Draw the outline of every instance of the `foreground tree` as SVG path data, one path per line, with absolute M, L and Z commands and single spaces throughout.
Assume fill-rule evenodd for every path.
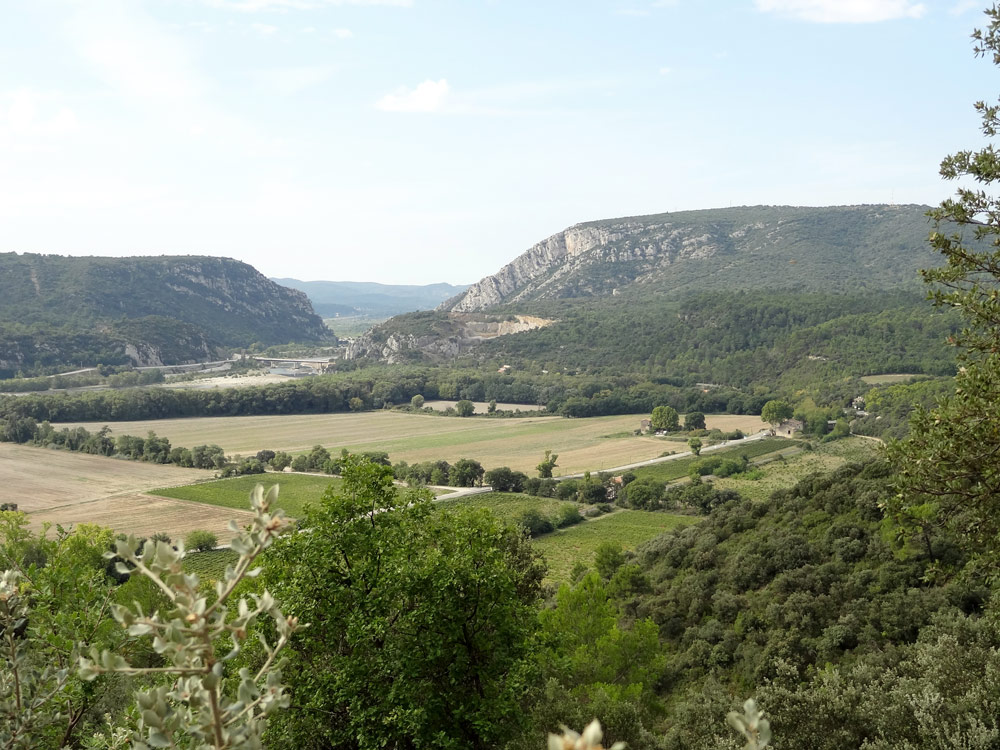
M 268 746 L 306 748 L 492 748 L 500 745 L 518 726 L 521 702 L 532 679 L 532 638 L 543 570 L 525 538 L 484 512 L 449 513 L 433 510 L 426 491 L 411 490 L 399 493 L 389 468 L 352 458 L 345 463 L 341 490 L 327 492 L 321 503 L 308 509 L 301 523 L 307 531 L 280 540 L 269 553 L 262 582 L 311 625 L 297 636 L 290 650 L 291 672 L 295 674 L 290 709 L 277 717 L 267 739 Z
M 931 295 L 935 305 L 957 307 L 965 318 L 966 326 L 951 342 L 961 347 L 955 392 L 932 411 L 918 410 L 908 440 L 891 445 L 888 452 L 899 470 L 898 494 L 890 505 L 903 533 L 933 558 L 935 529 L 946 525 L 973 550 L 993 578 L 1000 569 L 1000 421 L 1000 199 L 981 188 L 964 187 L 929 214 L 935 222 L 930 243 L 944 255 L 946 265 L 922 272 L 926 282 L 936 285 Z M 967 179 L 988 187 L 1000 178 L 1000 154 L 991 142 L 979 151 L 961 151 L 942 160 L 941 175 L 948 179 Z M 1000 65 L 1000 8 L 987 9 L 988 26 L 973 33 L 976 56 L 989 56 L 995 65 Z M 1000 104 L 975 103 L 982 120 L 981 130 L 990 139 L 1000 131 Z
M 23 748 L 46 750 L 79 745 L 80 738 L 107 712 L 119 712 L 118 698 L 123 687 L 121 679 L 103 678 L 94 686 L 79 679 L 74 669 L 79 649 L 99 645 L 142 663 L 150 659 L 149 649 L 110 623 L 109 608 L 117 602 L 139 600 L 151 608 L 161 604 L 155 594 L 131 581 L 120 587 L 107 573 L 103 555 L 113 542 L 112 531 L 81 523 L 71 534 L 60 529 L 54 536 L 46 531 L 36 535 L 28 529 L 25 513 L 0 512 L 0 729 L 0 749 Z
M 206 595 L 197 575 L 185 573 L 182 563 L 186 551 L 158 541 L 140 546 L 134 536 L 116 542 L 119 575 L 142 575 L 163 593 L 165 606 L 148 614 L 140 604 L 110 607 L 114 619 L 133 636 L 153 635 L 153 650 L 165 660 L 166 666 L 146 667 L 132 664 L 118 652 L 93 646 L 89 657 L 78 660 L 80 677 L 92 681 L 101 675 L 170 676 L 174 682 L 156 685 L 135 695 L 140 717 L 130 739 L 132 748 L 197 748 L 207 750 L 255 750 L 262 747 L 261 738 L 268 715 L 289 704 L 281 682 L 279 654 L 299 625 L 296 617 L 284 616 L 267 590 L 238 600 L 236 607 L 230 608 L 243 579 L 256 576 L 255 561 L 289 525 L 280 509 L 271 514 L 271 505 L 278 495 L 276 486 L 265 495 L 259 484 L 250 497 L 255 518 L 241 533 L 233 521 L 230 526 L 237 534 L 229 545 L 239 556 L 214 586 L 214 595 Z M 255 620 L 263 616 L 269 619 L 277 637 L 258 639 L 263 658 L 256 670 L 241 668 L 227 691 L 226 666 L 240 651 Z

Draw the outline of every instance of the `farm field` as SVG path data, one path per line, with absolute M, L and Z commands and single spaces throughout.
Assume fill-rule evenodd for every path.
M 208 551 L 187 553 L 183 561 L 184 572 L 197 574 L 202 581 L 217 581 L 222 579 L 227 565 L 234 564 L 238 557 L 237 553 L 229 549 L 216 549 Z
M 515 522 L 528 510 L 536 510 L 548 518 L 553 518 L 563 506 L 569 505 L 579 507 L 579 503 L 551 498 L 537 497 L 519 493 L 511 493 L 491 492 L 452 499 L 442 499 L 435 504 L 444 509 L 462 507 L 484 508 L 489 510 L 506 521 Z
M 610 514 L 587 520 L 579 524 L 552 532 L 534 539 L 533 544 L 544 556 L 548 564 L 547 580 L 556 584 L 568 580 L 569 574 L 577 561 L 591 566 L 594 553 L 601 542 L 608 541 L 620 543 L 623 549 L 631 550 L 643 542 L 679 525 L 697 522 L 696 517 L 654 512 L 619 509 Z M 563 505 L 578 505 L 574 502 L 537 497 L 516 493 L 486 493 L 450 500 L 443 500 L 436 504 L 442 507 L 478 507 L 487 508 L 506 521 L 514 522 L 528 509 L 538 510 L 543 516 L 553 518 Z
M 864 460 L 876 456 L 881 448 L 877 442 L 858 437 L 852 437 L 820 445 L 813 451 L 804 451 L 784 461 L 773 461 L 758 467 L 763 477 L 753 480 L 731 477 L 714 479 L 712 484 L 720 489 L 734 489 L 748 499 L 758 502 L 767 500 L 775 490 L 791 487 L 806 476 L 813 473 L 832 471 L 849 462 Z
M 698 522 L 698 517 L 632 510 L 618 510 L 613 513 L 539 537 L 532 542 L 543 555 L 548 565 L 547 580 L 554 583 L 567 582 L 573 567 L 578 561 L 592 567 L 594 555 L 598 546 L 605 541 L 620 543 L 624 550 L 633 550 L 641 544 L 673 528 Z
M 278 507 L 283 508 L 288 516 L 295 518 L 303 515 L 306 504 L 318 502 L 329 486 L 339 487 L 341 479 L 335 476 L 287 473 L 265 473 L 217 480 L 188 485 L 156 489 L 149 491 L 154 495 L 241 510 L 249 510 L 249 495 L 257 484 L 261 484 L 266 490 L 275 485 L 279 485 Z M 454 490 L 441 488 L 429 488 L 437 495 L 446 494 Z
M 708 457 L 738 457 L 744 454 L 752 460 L 770 454 L 799 452 L 800 441 L 775 437 L 741 444 L 712 451 L 699 457 L 691 456 L 631 470 L 638 478 L 653 478 L 667 482 L 687 477 L 691 466 Z
M 150 494 L 240 510 L 249 510 L 249 495 L 257 484 L 261 484 L 266 490 L 275 484 L 279 485 L 277 507 L 284 509 L 287 515 L 294 518 L 303 515 L 305 504 L 319 501 L 330 485 L 338 486 L 341 481 L 338 477 L 297 474 L 271 474 L 243 476 L 196 484 L 151 490 Z
M 62 506 L 93 501 L 118 495 L 145 491 L 155 487 L 173 484 L 185 484 L 210 478 L 212 472 L 97 456 L 67 451 L 5 443 L 0 443 L 0 499 L 18 503 L 20 510 L 33 513 Z
M 532 474 L 547 448 L 559 455 L 557 474 L 599 470 L 656 457 L 678 443 L 650 436 L 635 437 L 631 434 L 645 414 L 577 419 L 557 417 L 529 417 L 513 419 L 462 418 L 387 411 L 285 416 L 195 418 L 111 423 L 113 434 L 146 435 L 150 430 L 168 438 L 175 447 L 215 443 L 223 447 L 228 455 L 251 455 L 264 448 L 300 453 L 319 443 L 334 453 L 343 448 L 353 451 L 386 451 L 394 462 L 401 460 L 412 462 L 441 459 L 451 462 L 463 457 L 477 459 L 488 469 L 503 465 Z M 739 428 L 749 435 L 765 427 L 758 416 L 706 415 L 707 425 L 728 431 Z M 81 423 L 90 430 L 98 430 L 106 423 Z
M 28 514 L 30 526 L 36 530 L 46 523 L 68 526 L 83 522 L 109 526 L 117 531 L 148 535 L 161 530 L 176 536 L 195 529 L 204 528 L 224 535 L 229 520 L 239 515 L 228 509 L 199 506 L 177 500 L 151 497 L 143 493 L 157 486 L 189 483 L 211 477 L 210 472 L 6 443 L 0 444 L 0 501 L 17 503 L 20 509 Z

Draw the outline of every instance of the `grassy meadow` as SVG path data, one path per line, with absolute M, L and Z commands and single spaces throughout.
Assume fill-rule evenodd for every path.
M 548 581 L 558 583 L 568 581 L 570 572 L 578 561 L 591 567 L 597 547 L 603 542 L 608 541 L 620 544 L 624 550 L 633 550 L 644 542 L 673 528 L 698 522 L 699 517 L 633 510 L 618 510 L 612 513 L 537 538 L 534 543 L 548 563 Z
M 777 453 L 792 453 L 800 450 L 801 441 L 775 437 L 741 444 L 704 453 L 700 457 L 690 456 L 634 469 L 632 471 L 638 479 L 650 477 L 667 482 L 687 477 L 691 466 L 708 457 L 732 458 L 747 455 L 751 460 Z
M 528 510 L 537 510 L 544 516 L 551 518 L 555 517 L 562 507 L 569 505 L 580 507 L 575 501 L 538 497 L 517 493 L 490 492 L 451 499 L 444 498 L 436 503 L 439 507 L 445 508 L 470 507 L 487 509 L 506 521 L 515 522 Z
M 568 580 L 570 572 L 577 561 L 587 565 L 592 565 L 594 553 L 601 542 L 608 541 L 619 543 L 623 549 L 629 550 L 675 526 L 698 522 L 696 517 L 654 512 L 618 509 L 613 512 L 536 538 L 532 542 L 545 558 L 549 568 L 547 578 L 551 583 L 560 583 Z M 486 493 L 438 502 L 440 507 L 480 507 L 488 509 L 512 524 L 527 510 L 536 509 L 544 516 L 553 518 L 564 505 L 578 505 L 574 502 L 514 493 Z
M 392 460 L 414 462 L 442 459 L 452 462 L 464 457 L 479 460 L 486 469 L 505 466 L 532 474 L 548 448 L 559 455 L 556 474 L 569 474 L 589 470 L 594 472 L 659 456 L 667 449 L 678 449 L 679 443 L 652 436 L 636 436 L 632 434 L 646 414 L 574 419 L 550 416 L 504 419 L 449 417 L 384 410 L 372 412 L 282 416 L 192 418 L 111 423 L 112 433 L 144 436 L 151 431 L 170 439 L 172 445 L 190 447 L 202 444 L 218 444 L 230 455 L 251 455 L 264 448 L 304 453 L 319 443 L 334 453 L 344 448 L 353 451 L 386 451 Z M 707 426 L 754 433 L 764 426 L 757 416 L 707 415 Z M 99 430 L 105 423 L 82 423 L 91 431 Z
M 738 477 L 719 478 L 713 480 L 713 485 L 721 489 L 733 489 L 752 501 L 765 501 L 775 490 L 789 488 L 809 474 L 832 471 L 849 462 L 860 461 L 876 456 L 881 448 L 877 442 L 859 437 L 853 437 L 818 445 L 814 451 L 803 451 L 783 461 L 769 461 L 758 468 L 759 478 L 754 480 Z
M 341 481 L 338 477 L 295 474 L 271 474 L 243 476 L 196 484 L 152 490 L 151 494 L 241 510 L 249 510 L 249 495 L 257 484 L 263 485 L 266 490 L 276 484 L 280 486 L 276 507 L 282 508 L 289 517 L 302 516 L 306 503 L 317 502 L 331 485 L 338 486 Z

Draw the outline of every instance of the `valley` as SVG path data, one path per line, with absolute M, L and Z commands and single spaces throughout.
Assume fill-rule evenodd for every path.
M 36 301 L 25 301 L 25 322 L 0 324 L 0 344 L 22 348 L 0 392 L 0 501 L 18 503 L 18 514 L 1 513 L 0 556 L 25 534 L 49 551 L 93 537 L 104 551 L 115 533 L 190 544 L 183 568 L 205 592 L 238 563 L 247 538 L 228 548 L 229 525 L 273 524 L 267 513 L 280 509 L 300 529 L 259 554 L 262 584 L 324 628 L 377 626 L 418 655 L 420 648 L 388 622 L 426 610 L 438 629 L 462 602 L 472 602 L 471 620 L 510 606 L 534 643 L 524 696 L 525 723 L 506 750 L 560 721 L 594 705 L 610 734 L 639 748 L 656 732 L 678 750 L 689 746 L 670 732 L 698 731 L 685 715 L 701 699 L 719 716 L 738 695 L 757 694 L 779 717 L 790 715 L 783 689 L 813 690 L 813 684 L 774 673 L 773 665 L 844 670 L 893 654 L 908 660 L 920 636 L 951 615 L 972 624 L 990 593 L 933 574 L 938 564 L 966 565 L 962 537 L 947 527 L 912 526 L 893 510 L 898 468 L 887 462 L 920 406 L 932 409 L 962 376 L 946 340 L 962 335 L 959 312 L 929 307 L 913 281 L 917 265 L 931 260 L 918 243 L 923 207 L 762 208 L 657 215 L 580 224 L 548 239 L 475 285 L 434 289 L 297 282 L 294 294 L 231 263 L 169 258 L 157 263 L 94 261 L 79 274 L 131 274 L 140 290 L 165 277 L 196 302 L 180 313 L 175 300 L 155 295 L 116 321 L 98 303 L 80 316 L 99 336 L 54 327 L 64 313 L 44 294 L 73 287 L 70 271 L 42 255 L 6 259 L 34 273 Z M 227 300 L 251 290 L 271 300 L 266 322 Z M 227 358 L 222 370 L 166 373 L 166 363 L 210 359 Z M 272 507 L 254 512 L 247 500 L 258 484 L 280 488 Z M 317 312 L 351 323 L 349 341 L 315 327 Z M 138 370 L 144 356 L 164 366 Z M 381 320 L 363 332 L 358 321 Z
M 453 462 L 461 458 L 473 458 L 488 468 L 505 465 L 519 471 L 532 472 L 546 449 L 559 454 L 559 473 L 597 472 L 607 468 L 652 459 L 669 450 L 686 450 L 685 442 L 631 434 L 640 427 L 641 414 L 580 419 L 546 416 L 511 419 L 465 419 L 381 411 L 352 414 L 244 417 L 213 417 L 109 423 L 113 434 L 145 435 L 152 430 L 175 445 L 189 446 L 204 443 L 220 445 L 228 455 L 250 455 L 265 449 L 302 453 L 320 443 L 334 454 L 346 449 L 353 452 L 385 451 L 393 461 L 417 462 L 442 459 Z M 707 427 L 731 431 L 737 429 L 752 435 L 766 426 L 757 416 L 706 415 Z M 54 424 L 57 428 L 81 426 L 93 432 L 105 425 L 96 423 Z

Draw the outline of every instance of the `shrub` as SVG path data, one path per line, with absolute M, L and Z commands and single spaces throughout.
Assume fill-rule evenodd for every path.
M 524 512 L 519 520 L 519 524 L 528 531 L 529 536 L 533 537 L 552 532 L 554 527 L 551 521 L 545 517 L 537 510 L 532 509 Z
M 281 471 L 292 464 L 293 458 L 289 453 L 282 451 L 278 451 L 268 462 L 271 466 L 271 467 L 277 471 Z
M 576 505 L 568 505 L 561 508 L 555 524 L 559 528 L 564 528 L 581 523 L 584 519 Z
M 189 550 L 206 551 L 214 549 L 218 544 L 218 539 L 215 534 L 206 530 L 197 530 L 189 533 L 185 538 L 185 548 Z

